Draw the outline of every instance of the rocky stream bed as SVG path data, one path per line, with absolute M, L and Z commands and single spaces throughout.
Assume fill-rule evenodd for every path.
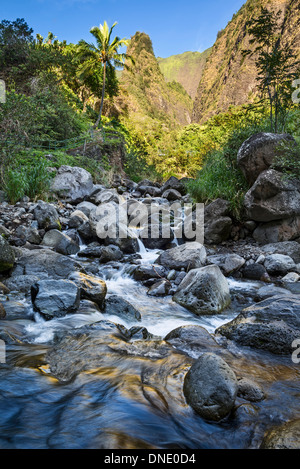
M 300 244 L 294 240 L 260 244 L 251 236 L 255 223 L 239 228 L 229 224 L 225 201 L 217 201 L 207 209 L 205 245 L 184 239 L 145 239 L 137 238 L 101 240 L 97 238 L 97 205 L 120 204 L 129 200 L 148 205 L 174 200 L 189 201 L 179 181 L 172 177 L 163 188 L 146 180 L 138 186 L 131 181 L 119 179 L 110 189 L 94 185 L 84 170 L 63 167 L 56 176 L 56 192 L 61 200 L 51 203 L 24 199 L 12 207 L 4 200 L 0 205 L 0 249 L 1 282 L 0 335 L 2 350 L 0 369 L 0 448 L 71 449 L 226 449 L 299 448 L 300 434 L 300 350 L 300 263 Z M 60 180 L 67 172 L 69 185 L 62 198 Z M 223 218 L 223 223 L 214 224 L 217 216 Z M 209 235 L 215 242 L 206 243 Z

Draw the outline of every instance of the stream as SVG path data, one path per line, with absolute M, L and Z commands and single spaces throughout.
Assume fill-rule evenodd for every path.
M 16 317 L 0 321 L 0 329 L 15 340 L 6 342 L 6 363 L 0 364 L 0 449 L 193 449 L 258 449 L 267 429 L 293 418 L 300 418 L 300 368 L 287 357 L 279 357 L 266 352 L 229 345 L 220 352 L 237 376 L 251 378 L 262 387 L 266 394 L 265 400 L 254 404 L 237 397 L 235 409 L 227 419 L 218 423 L 206 422 L 187 405 L 182 391 L 184 376 L 201 351 L 188 345 L 178 348 L 163 340 L 172 330 L 185 325 L 203 326 L 212 335 L 218 327 L 236 317 L 244 307 L 253 303 L 252 295 L 262 284 L 257 282 L 228 279 L 232 294 L 238 293 L 246 298 L 243 307 L 236 300 L 222 315 L 198 317 L 172 301 L 172 297 L 148 297 L 146 287 L 131 278 L 129 263 L 113 263 L 100 266 L 96 275 L 105 280 L 109 295 L 119 295 L 134 305 L 141 313 L 141 321 L 127 322 L 116 315 L 108 315 L 94 309 L 88 302 L 84 302 L 78 313 L 47 321 L 33 311 L 29 299 L 19 294 L 10 294 L 10 298 L 26 311 L 26 317 Z M 144 341 L 141 337 L 126 340 L 126 331 L 133 327 L 145 328 L 153 336 Z M 158 251 L 147 250 L 140 244 L 141 264 L 153 264 L 158 256 Z M 76 258 L 83 266 L 96 262 L 83 258 Z

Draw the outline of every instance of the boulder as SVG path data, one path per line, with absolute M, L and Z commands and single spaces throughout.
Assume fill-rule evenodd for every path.
M 230 205 L 228 201 L 219 198 L 205 207 L 205 219 L 204 230 L 205 242 L 208 244 L 219 244 L 223 241 L 227 240 L 230 235 L 232 227 L 232 220 L 229 215 L 230 213 Z
M 278 148 L 282 142 L 296 142 L 290 135 L 286 134 L 260 133 L 252 136 L 243 143 L 238 153 L 237 160 L 239 166 L 244 174 L 246 179 L 250 185 L 253 185 L 256 180 L 262 172 L 270 168 L 275 155 L 279 155 L 282 151 Z
M 202 268 L 191 270 L 186 276 L 179 286 L 173 298 L 173 300 L 182 306 L 188 309 L 197 315 L 209 315 L 218 314 L 231 304 L 231 300 L 228 282 L 218 266 L 211 265 Z
M 198 358 L 201 353 L 208 352 L 213 352 L 217 351 L 221 348 L 217 343 L 213 337 L 207 330 L 200 326 L 196 325 L 187 325 L 185 326 L 181 326 L 171 331 L 164 339 L 167 342 L 177 349 L 189 354 L 190 356 Z
M 80 290 L 80 297 L 91 301 L 95 303 L 102 308 L 104 304 L 105 299 L 107 292 L 107 287 L 105 281 L 99 278 L 88 275 L 78 272 L 74 272 L 69 276 L 69 280 L 75 283 Z
M 135 188 L 135 191 L 141 193 L 139 194 L 143 195 L 148 192 L 151 187 L 157 187 L 157 185 L 153 182 L 149 180 L 145 179 L 145 180 L 140 181 Z M 160 190 L 161 192 L 161 189 Z
M 300 215 L 300 181 L 290 181 L 284 179 L 282 173 L 271 169 L 261 173 L 257 180 L 245 196 L 244 204 L 248 218 L 255 221 L 262 222 L 270 222 L 278 220 L 293 218 Z
M 136 267 L 133 272 L 133 276 L 135 280 L 140 281 L 145 281 L 151 279 L 160 279 L 164 277 L 165 277 L 166 273 L 165 269 L 159 265 L 158 265 L 152 264 L 154 265 L 141 265 Z
M 295 263 L 291 257 L 281 254 L 273 254 L 266 256 L 265 260 L 264 265 L 266 269 L 269 274 L 274 276 L 279 275 L 286 275 L 287 273 L 292 271 L 295 267 Z
M 75 261 L 71 258 L 47 249 L 35 250 L 33 251 L 22 248 L 21 252 L 16 260 L 11 276 L 12 281 L 16 277 L 22 275 L 36 276 L 40 279 L 45 279 L 49 278 L 56 279 L 66 279 L 73 272 L 82 270 L 82 267 Z
M 262 245 L 281 242 L 290 241 L 299 238 L 300 234 L 300 217 L 295 217 L 293 218 L 280 220 L 259 225 L 253 233 L 253 237 L 258 243 Z
M 93 196 L 93 201 L 95 205 L 112 203 L 118 204 L 122 201 L 116 189 L 104 189 L 97 193 Z
M 163 249 L 167 247 L 174 239 L 174 234 L 172 230 L 169 225 L 164 226 L 161 224 L 157 224 L 153 223 L 144 227 L 140 230 L 139 235 L 146 249 Z
M 207 256 L 207 263 L 212 264 L 218 265 L 224 274 L 226 276 L 227 276 L 241 269 L 245 263 L 245 259 L 242 257 L 236 254 L 221 254 L 217 255 Z
M 127 254 L 132 254 L 138 252 L 139 246 L 136 233 L 127 226 L 127 210 L 114 202 L 100 204 L 100 206 L 90 212 L 89 221 L 91 230 L 94 236 L 95 236 L 103 243 L 107 245 L 114 245 L 119 247 L 121 251 Z
M 293 352 L 292 344 L 294 340 L 298 339 L 300 334 L 300 301 L 298 296 L 288 295 L 281 295 L 272 297 L 243 310 L 234 320 L 224 325 L 217 329 L 216 334 L 220 334 L 242 346 L 247 346 L 268 351 L 278 355 L 291 355 Z
M 259 402 L 265 399 L 265 394 L 263 390 L 258 384 L 247 378 L 242 378 L 238 380 L 238 397 L 239 397 L 246 400 L 250 402 Z
M 166 199 L 171 202 L 174 201 L 180 200 L 182 198 L 182 194 L 178 191 L 174 189 L 169 189 L 164 192 L 163 191 L 162 197 Z
M 180 180 L 177 178 L 173 176 L 172 176 L 164 183 L 161 190 L 162 190 L 162 194 L 163 193 L 171 189 L 174 190 L 178 191 L 181 195 L 185 195 L 187 191 L 185 184 L 186 180 L 184 179 Z
M 25 245 L 27 242 L 38 245 L 41 243 L 42 239 L 37 229 L 33 227 L 29 226 L 20 225 L 15 231 L 14 234 L 15 241 L 15 245 Z
M 29 294 L 31 290 L 31 286 L 37 282 L 38 282 L 39 278 L 37 276 L 33 275 L 17 275 L 5 280 L 4 283 L 9 289 L 10 291 L 15 292 L 15 291 L 25 293 L 25 294 Z
M 51 189 L 58 197 L 62 198 L 66 201 L 73 204 L 77 204 L 83 201 L 90 195 L 93 190 L 93 180 L 91 174 L 83 168 L 66 166 L 61 166 L 58 170 L 54 179 L 51 185 Z
M 206 262 L 207 258 L 206 251 L 205 247 L 201 244 L 197 242 L 191 242 L 168 250 L 161 253 L 158 259 L 157 258 L 157 263 L 169 270 L 176 269 L 174 270 L 179 270 L 183 269 L 187 271 L 188 270 L 196 269 L 204 266 Z
M 87 201 L 84 201 L 82 202 L 76 206 L 76 209 L 82 212 L 88 217 L 89 217 L 91 211 L 95 209 L 97 209 L 97 207 L 96 205 L 92 203 Z
M 170 291 L 171 287 L 171 283 L 167 280 L 163 279 L 159 281 L 154 283 L 149 289 L 147 293 L 148 296 L 163 297 L 168 295 Z
M 40 200 L 33 211 L 34 219 L 37 220 L 39 229 L 46 229 L 44 230 L 53 229 L 60 229 L 61 226 L 58 213 L 54 205 L 46 203 Z
M 44 246 L 50 247 L 60 254 L 67 255 L 73 255 L 78 253 L 80 249 L 79 245 L 75 242 L 67 235 L 57 230 L 49 230 L 45 235 L 43 239 L 41 244 Z
M 76 312 L 79 306 L 80 300 L 80 290 L 74 282 L 67 280 L 55 280 L 51 279 L 49 280 L 42 280 L 38 282 L 31 287 L 31 296 L 34 309 L 47 319 L 51 319 L 65 316 L 65 315 Z
M 300 418 L 286 423 L 280 426 L 270 429 L 266 434 L 260 447 L 260 449 L 267 450 L 300 450 Z
M 229 415 L 234 405 L 236 399 L 238 388 L 237 380 L 235 374 L 225 361 L 220 357 L 211 353 L 205 353 L 194 363 L 185 377 L 184 384 L 184 394 L 189 405 L 203 418 L 210 421 L 220 421 Z
M 10 245 L 8 241 L 2 236 L 0 234 L 0 272 L 4 272 L 9 270 L 13 268 L 15 261 L 15 255 L 14 250 Z
M 69 228 L 78 228 L 83 224 L 87 222 L 88 222 L 88 217 L 81 211 L 77 209 L 73 212 L 72 213 L 69 220 L 68 225 Z
M 269 281 L 270 280 L 269 276 L 265 267 L 259 263 L 255 263 L 253 264 L 249 264 L 244 266 L 242 270 L 242 274 L 244 278 L 251 280 L 265 281 Z
M 129 302 L 121 297 L 117 295 L 111 295 L 106 299 L 104 313 L 108 315 L 120 317 L 122 319 L 129 322 L 136 321 L 141 321 L 141 315 L 139 311 Z
M 93 242 L 84 249 L 78 253 L 78 257 L 98 258 L 100 263 L 103 264 L 113 261 L 117 261 L 123 259 L 123 254 L 121 250 L 117 246 L 113 245 L 103 246 L 96 242 Z
M 265 255 L 272 254 L 283 254 L 291 257 L 296 264 L 300 262 L 300 243 L 299 243 L 295 241 L 287 241 L 285 242 L 272 243 L 262 246 L 261 250 Z

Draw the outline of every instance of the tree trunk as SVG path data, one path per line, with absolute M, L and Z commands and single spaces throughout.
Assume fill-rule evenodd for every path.
M 104 101 L 105 94 L 106 80 L 106 62 L 104 62 L 103 79 L 102 95 L 100 109 L 98 118 L 94 126 L 96 129 L 101 121 L 102 114 Z

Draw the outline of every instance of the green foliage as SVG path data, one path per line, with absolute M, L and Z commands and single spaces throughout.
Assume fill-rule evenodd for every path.
M 48 193 L 51 177 L 47 169 L 49 165 L 46 159 L 39 153 L 29 153 L 22 151 L 19 153 L 14 155 L 14 160 L 9 162 L 9 164 L 4 171 L 3 184 L 3 188 L 7 196 L 11 203 L 15 203 L 23 197 L 27 196 L 31 199 L 33 199 L 41 197 Z
M 242 204 L 245 194 L 249 188 L 243 175 L 237 165 L 237 153 L 243 142 L 252 135 L 266 130 L 269 122 L 262 120 L 260 124 L 244 122 L 244 125 L 234 127 L 227 135 L 227 137 L 223 137 L 223 143 L 218 148 L 207 153 L 204 159 L 204 165 L 196 179 L 188 184 L 188 190 L 195 201 L 204 203 L 215 200 L 217 198 L 224 198 L 230 202 L 232 212 L 236 218 L 242 217 Z
M 78 73 L 79 79 L 94 87 L 96 81 L 96 86 L 100 93 L 99 85 L 97 86 L 99 71 L 99 65 L 103 72 L 101 92 L 101 101 L 99 115 L 94 127 L 97 128 L 101 121 L 106 89 L 106 83 L 107 77 L 111 76 L 114 82 L 116 82 L 116 77 L 115 68 L 124 66 L 125 59 L 129 57 L 124 53 L 120 53 L 119 49 L 124 46 L 128 46 L 129 41 L 125 38 L 121 39 L 119 37 L 111 38 L 113 30 L 117 23 L 115 22 L 110 29 L 106 21 L 98 27 L 93 27 L 90 31 L 96 41 L 96 46 L 85 41 L 81 40 L 78 46 L 77 51 L 78 56 L 81 60 L 81 64 Z
M 292 179 L 300 179 L 300 148 L 299 144 L 295 144 L 290 142 L 281 142 L 278 148 L 278 152 L 275 157 L 272 163 L 272 168 L 279 171 L 283 173 L 285 178 Z
M 287 111 L 291 106 L 292 83 L 294 79 L 298 78 L 299 68 L 299 61 L 296 60 L 296 56 L 291 45 L 281 43 L 281 37 L 282 31 L 279 27 L 282 12 L 269 11 L 267 8 L 261 7 L 260 15 L 251 19 L 247 24 L 249 29 L 249 33 L 252 37 L 249 43 L 257 46 L 252 50 L 247 50 L 243 51 L 244 56 L 257 54 L 256 65 L 258 72 L 257 81 L 262 100 L 268 100 L 270 111 L 270 116 L 271 132 L 280 130 L 280 124 L 284 123 Z
M 7 91 L 6 103 L 0 105 L 0 138 L 10 140 L 22 141 L 28 145 L 41 143 L 47 140 L 62 140 L 74 137 L 84 132 L 88 127 L 88 120 L 73 109 L 68 103 L 65 97 L 56 85 L 44 86 L 42 80 L 32 96 L 28 96 L 14 91 Z
M 19 18 L 14 21 L 3 20 L 0 24 L 0 64 L 2 71 L 4 67 L 17 66 L 25 61 L 29 53 L 29 47 L 33 41 L 33 37 L 32 35 L 33 31 L 27 24 L 24 19 Z

